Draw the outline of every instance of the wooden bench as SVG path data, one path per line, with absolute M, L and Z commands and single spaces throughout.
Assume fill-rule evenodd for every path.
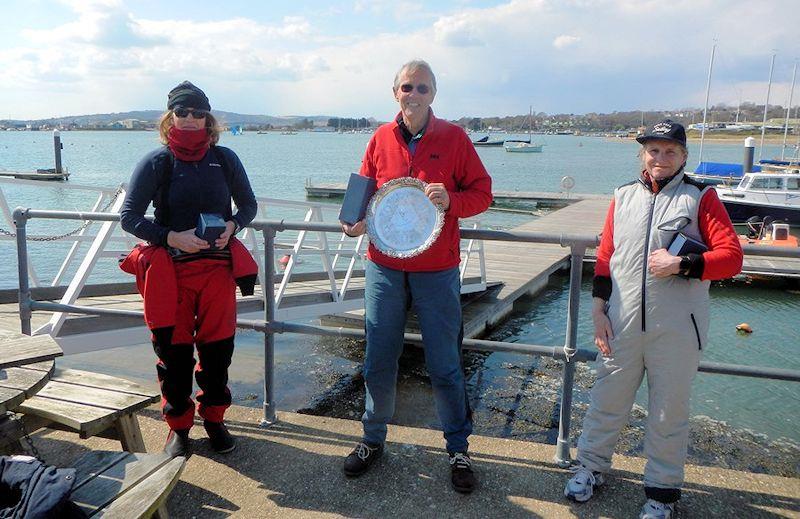
M 53 371 L 50 379 L 44 386 L 24 401 L 16 410 L 29 432 L 44 427 L 50 427 L 74 431 L 83 439 L 97 435 L 120 440 L 123 450 L 130 452 L 146 452 L 137 418 L 134 413 L 160 400 L 160 394 L 124 379 L 90 372 L 53 367 L 53 361 L 27 365 L 9 370 L 8 378 L 1 384 L 7 387 L 24 387 L 24 377 L 34 377 L 43 372 Z
M 76 479 L 70 499 L 90 517 L 118 518 L 147 518 L 157 513 L 160 518 L 166 519 L 166 509 L 164 505 L 171 491 L 178 481 L 185 464 L 185 457 L 170 458 L 166 453 L 151 454 L 116 452 L 92 451 L 80 458 L 74 466 L 76 470 Z

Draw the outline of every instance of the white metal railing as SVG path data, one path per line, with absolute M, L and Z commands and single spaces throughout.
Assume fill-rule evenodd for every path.
M 9 197 L 6 191 L 10 188 L 14 190 L 35 190 L 40 193 L 43 189 L 55 189 L 80 193 L 86 193 L 87 206 L 73 208 L 78 211 L 99 212 L 110 210 L 111 206 L 122 190 L 122 184 L 116 188 L 108 188 L 67 183 L 54 183 L 39 181 L 0 177 L 0 241 L 14 241 L 14 225 L 10 205 L 19 205 L 19 200 L 15 204 L 13 194 Z M 56 272 L 48 284 L 42 281 L 42 277 L 36 271 L 33 262 L 29 262 L 28 270 L 34 287 L 49 286 L 60 286 L 77 255 L 81 244 L 94 242 L 97 236 L 91 233 L 92 229 L 100 224 L 87 222 L 65 233 L 54 232 L 29 234 L 29 240 L 43 242 L 59 242 L 70 245 Z M 128 234 L 121 233 L 108 241 L 120 243 L 123 249 L 130 250 L 137 240 Z M 115 255 L 113 251 L 106 251 L 106 255 Z
M 294 233 L 281 233 L 282 239 L 276 241 L 276 254 L 281 256 L 276 265 L 283 265 L 282 276 L 276 290 L 274 305 L 277 319 L 290 320 L 355 310 L 363 306 L 363 296 L 348 296 L 349 292 L 360 289 L 353 281 L 359 269 L 363 269 L 368 240 L 363 236 L 354 239 L 340 232 L 334 240 L 327 232 L 305 230 Z M 101 257 L 117 260 L 131 249 L 138 240 L 120 229 L 117 221 L 93 222 L 89 221 L 66 235 L 47 235 L 28 234 L 28 240 L 50 241 L 56 238 L 69 245 L 69 249 L 49 286 L 58 286 L 68 277 L 70 268 L 79 255 L 80 245 L 88 243 L 89 247 L 72 276 L 60 303 L 66 305 L 74 305 Z M 4 184 L 32 186 L 39 190 L 48 188 L 71 189 L 86 192 L 92 205 L 86 208 L 87 212 L 119 212 L 125 196 L 125 184 L 113 189 L 62 183 L 56 185 L 37 181 L 10 179 L 0 179 L 0 204 L 9 234 L 3 235 L 0 228 L 0 239 L 13 240 L 12 234 L 14 226 L 9 203 L 2 188 Z M 259 219 L 282 218 L 320 223 L 338 222 L 339 205 L 319 202 L 292 201 L 265 197 L 257 197 Z M 464 243 L 460 273 L 463 293 L 486 290 L 486 267 L 482 240 L 469 239 Z M 298 274 L 310 273 L 324 273 L 324 283 L 317 283 L 311 288 L 323 296 L 318 301 L 299 305 L 285 304 L 293 280 Z M 259 270 L 259 279 L 264 279 L 264 260 L 260 234 L 250 228 L 245 228 L 238 236 L 255 257 Z M 36 330 L 36 334 L 46 333 L 55 336 L 59 334 L 67 315 L 63 313 L 54 313 L 48 323 Z M 479 225 L 478 219 L 462 220 L 462 226 L 477 229 Z M 29 270 L 34 286 L 42 286 L 42 282 L 30 265 Z

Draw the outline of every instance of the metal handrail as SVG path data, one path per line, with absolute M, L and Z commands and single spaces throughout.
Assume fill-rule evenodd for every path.
M 584 255 L 587 248 L 597 246 L 600 237 L 589 234 L 506 231 L 471 229 L 461 229 L 462 238 L 513 242 L 558 244 L 570 248 L 570 276 L 566 334 L 564 347 L 557 347 L 464 338 L 463 344 L 465 348 L 489 351 L 501 351 L 551 357 L 564 362 L 560 408 L 559 431 L 554 460 L 564 467 L 571 462 L 569 436 L 575 363 L 596 360 L 597 352 L 577 348 L 578 314 Z M 51 310 L 100 315 L 141 316 L 141 312 L 32 301 L 28 278 L 26 230 L 27 221 L 32 218 L 90 219 L 100 221 L 114 221 L 119 219 L 119 214 L 63 211 L 46 211 L 18 208 L 13 212 L 17 233 L 19 286 L 19 309 L 22 333 L 31 334 L 31 313 L 35 310 Z M 274 386 L 274 334 L 279 333 L 295 333 L 365 339 L 365 330 L 326 327 L 275 321 L 275 275 L 264 276 L 262 285 L 264 296 L 264 320 L 239 319 L 236 326 L 264 332 L 264 415 L 262 426 L 276 422 Z M 305 221 L 301 222 L 279 220 L 254 220 L 248 227 L 261 232 L 264 245 L 264 272 L 275 272 L 275 239 L 277 232 L 290 230 L 328 232 L 339 232 L 339 225 Z M 784 369 L 707 362 L 702 361 L 698 370 L 703 372 L 800 382 L 800 371 Z M 765 251 L 756 246 L 744 246 L 744 252 L 759 255 L 800 257 L 800 250 L 784 249 Z M 405 334 L 405 341 L 417 344 L 423 342 L 420 334 Z

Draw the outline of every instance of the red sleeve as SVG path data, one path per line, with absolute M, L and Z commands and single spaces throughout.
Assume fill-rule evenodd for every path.
M 360 175 L 372 178 L 377 178 L 377 170 L 373 156 L 376 145 L 376 133 L 370 140 L 366 149 L 361 165 L 359 173 Z
M 461 152 L 458 157 L 458 163 L 454 175 L 460 191 L 454 192 L 449 192 L 450 202 L 449 213 L 458 218 L 465 218 L 479 214 L 486 210 L 492 203 L 492 180 L 481 161 L 472 143 L 460 127 L 458 136 Z
M 596 252 L 597 260 L 595 266 L 595 276 L 599 276 L 610 277 L 610 260 L 614 250 L 613 232 L 614 224 L 614 218 L 615 202 L 612 198 L 601 234 L 601 240 Z
M 725 207 L 719 199 L 715 190 L 710 188 L 702 197 L 698 213 L 699 227 L 702 237 L 709 250 L 703 254 L 704 267 L 702 276 L 702 280 L 717 280 L 729 278 L 741 272 L 743 258 L 743 254 L 738 238 Z

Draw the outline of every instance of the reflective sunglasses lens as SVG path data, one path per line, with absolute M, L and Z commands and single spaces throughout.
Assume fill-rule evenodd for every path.
M 207 111 L 201 110 L 196 110 L 192 112 L 191 113 L 192 117 L 196 119 L 201 119 L 205 117 L 208 113 Z
M 413 85 L 409 84 L 402 84 L 400 88 L 402 92 L 407 93 L 413 91 L 414 87 Z
M 183 108 L 177 108 L 173 110 L 173 113 L 179 118 L 184 118 L 188 116 L 189 112 L 187 109 Z
M 421 84 L 422 85 L 417 85 L 417 91 L 421 94 L 427 94 L 429 91 L 429 89 L 427 85 Z

